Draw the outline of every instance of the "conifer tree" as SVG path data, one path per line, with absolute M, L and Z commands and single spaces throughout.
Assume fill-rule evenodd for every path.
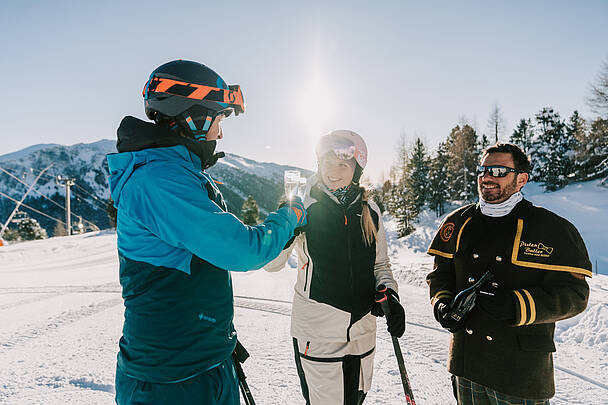
M 32 240 L 45 239 L 47 238 L 47 234 L 46 230 L 41 227 L 37 220 L 27 217 L 19 221 L 17 230 L 21 239 L 24 240 Z
M 412 149 L 408 156 L 404 178 L 405 186 L 408 191 L 406 196 L 407 204 L 411 209 L 412 220 L 416 219 L 426 203 L 429 199 L 429 187 L 428 183 L 429 165 L 429 159 L 427 151 L 422 140 L 418 137 L 415 141 Z
M 413 212 L 413 208 L 411 204 L 411 199 L 408 199 L 409 190 L 403 181 L 402 182 L 395 184 L 392 189 L 391 196 L 392 204 L 394 212 L 393 215 L 398 223 L 398 237 L 406 236 L 413 232 L 415 229 L 413 225 L 414 217 Z
M 405 136 L 401 135 L 397 151 L 396 164 L 391 168 L 390 181 L 392 185 L 390 193 L 388 209 L 398 223 L 398 233 L 399 237 L 406 236 L 414 230 L 412 223 L 414 218 L 413 217 L 412 199 L 408 198 L 409 191 L 406 183 L 407 173 L 407 166 L 409 161 Z
M 242 209 L 241 211 L 243 223 L 247 225 L 257 225 L 259 217 L 259 210 L 258 205 L 256 201 L 253 196 L 249 195 L 242 205 Z
M 519 146 L 523 150 L 526 155 L 528 155 L 532 146 L 533 136 L 534 134 L 531 119 L 526 119 L 522 118 L 513 132 L 510 138 L 510 142 Z
M 11 241 L 16 242 L 21 240 L 20 237 L 19 232 L 15 229 L 10 228 L 6 228 L 4 234 L 3 233 L 2 238 L 6 241 Z
M 574 150 L 575 142 L 574 138 L 569 135 L 565 129 L 565 124 L 557 113 L 550 107 L 544 107 L 536 116 L 537 128 L 531 152 L 532 158 L 532 179 L 536 181 L 542 181 L 546 189 L 550 191 L 554 191 L 560 189 L 568 183 L 570 177 L 574 175 Z
M 588 159 L 587 138 L 588 138 L 586 121 L 580 116 L 576 109 L 566 124 L 566 132 L 568 136 L 574 139 L 573 143 L 574 153 L 574 163 L 575 178 L 578 179 L 584 178 L 584 174 L 583 174 L 585 163 Z
M 448 180 L 451 193 L 451 199 L 456 200 L 473 201 L 477 195 L 476 190 L 476 167 L 478 162 L 477 139 L 477 135 L 474 129 L 468 124 L 464 124 L 461 128 L 460 124 L 453 128 L 446 142 L 448 161 Z
M 430 191 L 429 196 L 429 206 L 439 217 L 445 213 L 445 206 L 450 197 L 450 193 L 448 179 L 448 154 L 445 142 L 441 142 L 438 147 L 433 158 L 431 159 L 429 171 L 429 187 Z
M 586 144 L 588 152 L 588 159 L 585 165 L 585 179 L 588 180 L 599 178 L 603 178 L 602 184 L 608 185 L 608 119 L 595 119 L 591 124 L 590 129 Z

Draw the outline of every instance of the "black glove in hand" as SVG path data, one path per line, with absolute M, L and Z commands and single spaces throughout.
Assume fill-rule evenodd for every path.
M 479 291 L 479 293 L 476 299 L 476 304 L 493 319 L 510 322 L 514 322 L 516 313 L 514 298 L 512 293 L 498 288 L 486 287 Z
M 374 302 L 374 303 L 370 312 L 373 315 L 377 317 L 383 317 L 384 315 L 381 305 L 379 302 Z
M 451 308 L 450 305 L 450 300 L 445 299 L 436 301 L 433 310 L 435 319 L 439 322 L 442 327 L 452 333 L 456 332 L 463 328 L 464 322 L 455 320 L 449 316 Z
M 389 309 L 389 314 L 387 318 L 387 328 L 389 333 L 393 336 L 400 337 L 404 334 L 405 328 L 405 311 L 402 305 L 400 304 L 398 294 L 393 290 L 387 287 L 385 292 Z M 376 316 L 383 316 L 385 315 L 380 303 L 376 302 L 372 308 L 371 313 Z

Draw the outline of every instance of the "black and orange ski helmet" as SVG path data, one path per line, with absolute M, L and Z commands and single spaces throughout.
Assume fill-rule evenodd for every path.
M 164 64 L 155 69 L 151 74 L 143 89 L 145 112 L 148 118 L 157 122 L 166 122 L 172 125 L 179 125 L 185 133 L 197 140 L 205 140 L 207 132 L 214 118 L 220 114 L 230 115 L 233 111 L 237 115 L 245 111 L 244 99 L 239 85 L 229 85 L 214 71 L 201 63 L 182 60 L 176 60 Z

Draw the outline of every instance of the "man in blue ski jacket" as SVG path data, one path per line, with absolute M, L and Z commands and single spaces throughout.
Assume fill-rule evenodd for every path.
M 238 384 L 232 356 L 237 340 L 233 322 L 233 295 L 230 271 L 245 271 L 260 268 L 276 257 L 293 234 L 296 227 L 306 223 L 306 211 L 299 200 L 270 214 L 264 223 L 253 227 L 245 225 L 227 210 L 222 194 L 205 170 L 216 162 L 219 154 L 214 153 L 217 139 L 223 138 L 221 121 L 233 112 L 237 115 L 244 112 L 244 100 L 239 86 L 228 86 L 218 74 L 201 63 L 179 60 L 164 64 L 153 71 L 143 90 L 146 114 L 154 123 L 147 122 L 128 116 L 123 119 L 118 130 L 117 154 L 108 155 L 110 190 L 117 212 L 117 231 L 120 278 L 125 307 L 123 333 L 120 340 L 116 374 L 116 403 L 121 404 L 239 404 Z

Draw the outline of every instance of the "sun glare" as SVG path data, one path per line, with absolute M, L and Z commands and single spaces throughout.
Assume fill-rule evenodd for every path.
M 327 87 L 319 77 L 315 77 L 308 82 L 302 90 L 299 102 L 300 119 L 303 121 L 303 125 L 307 130 L 307 135 L 312 138 L 318 138 L 326 128 L 327 122 L 333 110 L 333 100 Z

